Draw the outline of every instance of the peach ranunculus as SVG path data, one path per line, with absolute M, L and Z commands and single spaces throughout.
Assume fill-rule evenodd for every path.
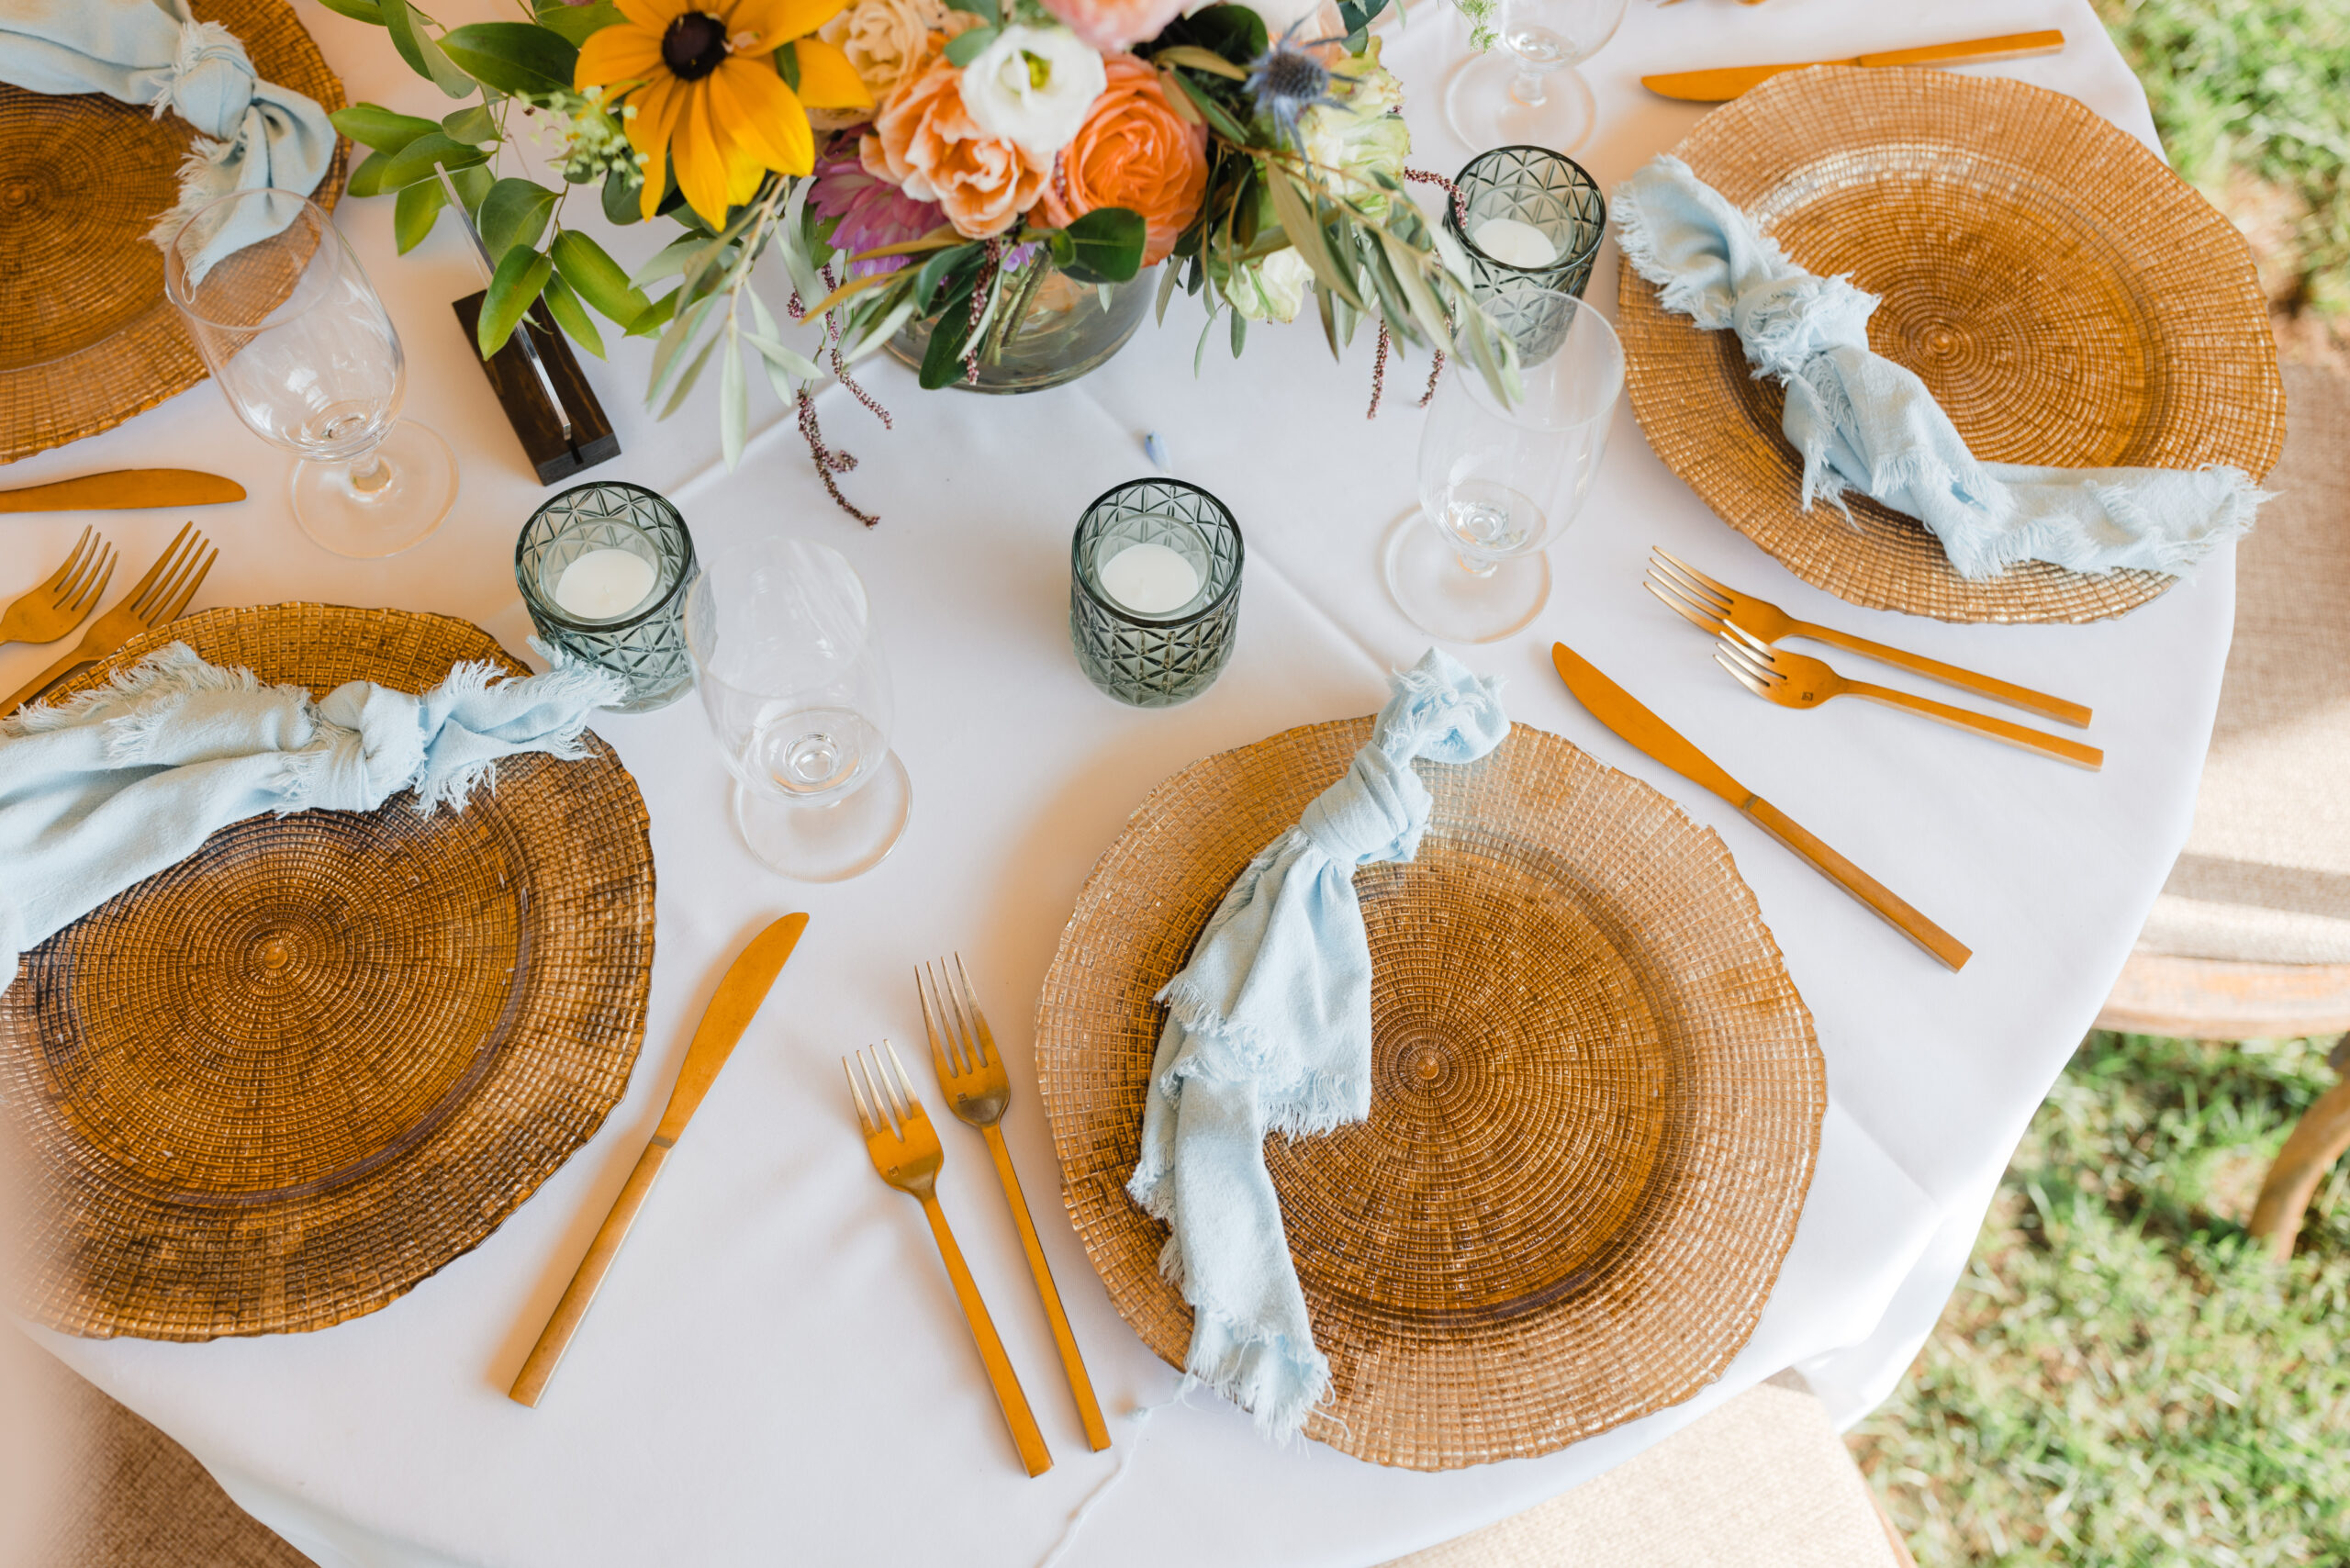
M 819 38 L 840 48 L 878 106 L 885 101 L 909 72 L 922 64 L 933 43 L 933 32 L 950 38 L 982 23 L 973 13 L 948 9 L 944 0 L 855 0 L 817 31 Z M 819 128 L 837 129 L 866 123 L 872 118 L 872 110 L 811 112 Z
M 1184 120 L 1168 105 L 1157 70 L 1128 54 L 1107 60 L 1108 84 L 1070 144 L 1063 151 L 1037 207 L 1039 218 L 1058 228 L 1099 207 L 1125 207 L 1144 217 L 1147 232 L 1143 265 L 1164 261 L 1200 207 L 1208 179 L 1205 126 Z
M 1203 0 L 1043 0 L 1046 9 L 1074 30 L 1087 43 L 1106 54 L 1157 37 L 1179 15 L 1198 7 Z
M 970 117 L 961 97 L 961 71 L 943 59 L 943 40 L 934 34 L 932 49 L 883 105 L 860 144 L 860 160 L 867 172 L 898 186 L 914 199 L 937 202 L 955 229 L 967 239 L 986 239 L 1004 232 L 1037 200 L 1048 182 L 1053 159 L 1024 151 L 1013 141 L 986 135 Z

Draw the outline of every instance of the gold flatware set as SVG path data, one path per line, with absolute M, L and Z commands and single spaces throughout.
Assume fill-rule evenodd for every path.
M 95 510 L 124 510 L 232 503 L 248 498 L 244 487 L 232 480 L 205 472 L 173 468 L 110 471 L 0 491 L 0 514 Z
M 202 584 L 218 554 L 192 523 L 185 525 L 152 567 L 112 609 L 92 624 L 77 647 L 0 702 L 0 716 L 15 712 L 73 670 L 106 656 L 135 636 L 178 618 Z M 51 619 L 39 624 L 53 625 L 56 613 L 71 617 L 44 638 L 21 637 L 7 640 L 54 641 L 68 633 L 95 602 L 112 566 L 111 549 L 101 544 L 106 559 L 95 587 L 82 586 L 57 610 L 58 599 L 50 593 Z M 45 583 L 28 598 L 51 591 Z M 69 573 L 64 579 L 69 585 L 82 580 Z M 67 566 L 83 557 L 81 546 Z M 39 614 L 38 604 L 27 621 Z
M 1694 102 L 1722 102 L 1731 100 L 1776 75 L 1820 64 L 1868 68 L 1911 66 L 1937 67 L 2002 61 L 2059 52 L 2066 42 L 2061 30 L 2049 29 L 1970 40 L 1877 52 L 1835 60 L 1738 66 L 1664 73 L 1641 77 L 1642 84 L 1661 96 Z

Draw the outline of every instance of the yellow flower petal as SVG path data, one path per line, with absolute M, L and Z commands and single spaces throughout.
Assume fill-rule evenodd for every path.
M 729 172 L 719 138 L 711 118 L 709 93 L 697 84 L 687 89 L 688 98 L 671 142 L 678 185 L 688 204 L 714 228 L 724 225 L 727 205 Z
M 800 38 L 793 45 L 800 69 L 799 100 L 805 106 L 828 109 L 862 109 L 873 106 L 872 93 L 857 73 L 844 51 L 836 45 L 815 38 Z
M 641 28 L 615 24 L 591 34 L 581 47 L 575 73 L 575 85 L 581 88 L 610 84 L 617 82 L 648 80 L 667 71 L 662 61 L 658 34 Z
M 668 24 L 686 10 L 694 8 L 693 0 L 614 0 L 618 9 L 632 22 L 653 32 L 656 41 Z
M 757 35 L 756 50 L 763 52 L 772 51 L 786 42 L 810 34 L 845 8 L 846 0 L 735 0 L 726 21 L 731 34 L 748 32 Z
M 632 102 L 637 112 L 623 122 L 632 145 L 649 155 L 664 155 L 689 89 L 674 76 L 661 75 L 636 93 Z
M 765 60 L 747 60 L 738 56 L 727 62 L 708 80 L 713 121 L 723 136 L 767 168 L 801 175 L 812 171 L 812 132 L 800 101 Z

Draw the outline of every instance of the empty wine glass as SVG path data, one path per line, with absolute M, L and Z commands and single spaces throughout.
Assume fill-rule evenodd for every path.
M 352 252 L 320 207 L 295 192 L 266 187 L 238 191 L 196 211 L 164 246 L 166 295 L 184 318 L 211 375 L 235 412 L 258 436 L 299 456 L 290 486 L 296 520 L 311 539 L 339 555 L 371 559 L 397 554 L 429 536 L 447 515 L 458 492 L 455 459 L 444 441 L 424 425 L 397 420 L 404 392 L 405 361 L 396 330 Z M 253 231 L 266 236 L 208 263 L 205 252 L 221 232 Z
M 1595 105 L 1590 86 L 1573 67 L 1600 50 L 1613 36 L 1624 17 L 1628 0 L 1499 0 L 1499 47 L 1473 57 L 1454 72 L 1445 93 L 1446 115 L 1452 129 L 1472 150 L 1523 143 L 1570 152 L 1588 136 L 1595 122 Z
M 822 882 L 847 879 L 878 865 L 897 843 L 911 812 L 911 781 L 888 743 L 893 711 L 891 688 L 864 584 L 844 555 L 828 546 L 796 538 L 769 536 L 734 543 L 709 557 L 688 599 L 685 623 L 699 695 L 728 768 L 734 775 L 733 816 L 744 841 L 761 862 L 795 879 Z
M 1397 603 L 1415 623 L 1438 639 L 1472 643 L 1495 641 L 1525 627 L 1543 608 L 1551 588 L 1546 549 L 1576 517 L 1599 466 L 1624 380 L 1624 357 L 1614 330 L 1595 308 L 1558 291 L 1527 291 L 1510 302 L 1526 329 L 1512 332 L 1524 352 L 1521 399 L 1505 407 L 1474 371 L 1452 361 L 1431 404 L 1418 450 L 1419 508 L 1393 525 L 1384 543 L 1385 579 Z

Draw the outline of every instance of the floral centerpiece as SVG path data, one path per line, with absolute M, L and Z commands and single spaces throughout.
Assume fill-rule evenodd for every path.
M 716 362 L 723 450 L 733 463 L 748 429 L 748 368 L 759 370 L 799 418 L 826 483 L 851 461 L 825 448 L 808 396 L 825 368 L 784 341 L 776 307 L 754 286 L 754 263 L 778 251 L 792 291 L 781 316 L 822 322 L 829 369 L 877 411 L 848 367 L 895 340 L 926 388 L 972 381 L 1012 348 L 1045 298 L 1101 308 L 1154 265 L 1158 315 L 1179 287 L 1206 305 L 1197 364 L 1221 317 L 1237 355 L 1252 323 L 1292 320 L 1312 305 L 1335 354 L 1374 318 L 1382 367 L 1391 341 L 1464 356 L 1505 399 L 1516 381 L 1513 350 L 1472 299 L 1458 247 L 1406 197 L 1401 91 L 1367 29 L 1387 0 L 1345 0 L 1335 8 L 1346 36 L 1301 40 L 1302 18 L 1275 35 L 1249 6 L 1169 0 L 538 0 L 529 18 L 440 28 L 406 0 L 324 0 L 339 13 L 382 25 L 407 62 L 464 106 L 437 121 L 362 103 L 336 115 L 338 128 L 372 150 L 349 181 L 353 196 L 395 195 L 397 245 L 413 249 L 452 201 L 463 205 L 495 267 L 479 320 L 478 348 L 494 353 L 533 307 L 587 352 L 600 356 L 606 330 L 656 339 L 646 398 L 666 417 Z M 564 211 L 587 188 L 613 223 L 668 221 L 681 232 L 632 275 Z M 497 166 L 514 139 L 536 141 L 560 187 Z

